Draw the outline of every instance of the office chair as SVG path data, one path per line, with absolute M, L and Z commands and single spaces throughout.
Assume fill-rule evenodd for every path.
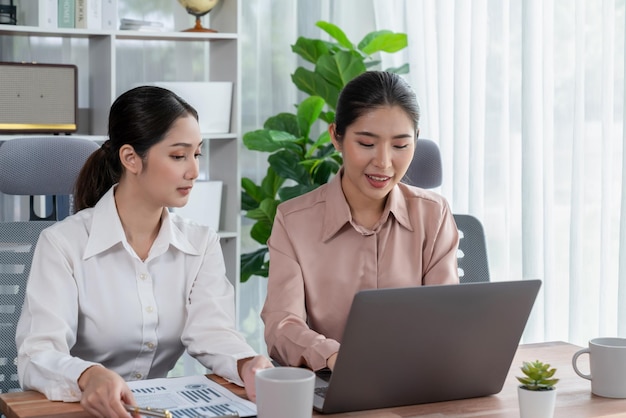
M 72 193 L 74 183 L 80 169 L 90 154 L 99 147 L 95 142 L 66 136 L 52 136 L 48 137 L 24 137 L 5 141 L 0 146 L 0 192 L 9 195 L 31 196 L 30 221 L 12 221 L 0 222 L 0 393 L 20 390 L 17 374 L 15 335 L 16 325 L 19 318 L 24 297 L 24 293 L 35 246 L 41 231 L 54 223 L 65 214 L 54 204 L 50 215 L 45 217 L 36 216 L 32 204 L 32 196 L 49 196 L 52 203 L 57 203 L 61 197 Z
M 486 249 L 486 243 L 484 230 L 481 222 L 474 216 L 467 214 L 453 214 L 459 233 L 460 239 L 457 254 L 458 269 L 460 282 L 465 283 L 486 282 L 490 281 L 489 267 Z
M 466 283 L 490 281 L 485 235 L 481 222 L 474 216 L 462 214 L 453 214 L 460 236 L 459 246 L 457 254 L 459 277 L 461 283 Z M 415 153 L 412 161 L 403 180 L 404 183 L 427 189 L 439 187 L 442 183 L 442 162 L 440 152 L 436 143 L 427 139 L 417 139 Z
M 416 143 L 413 159 L 402 181 L 407 184 L 426 189 L 430 189 L 438 187 L 442 184 L 442 162 L 440 152 L 438 146 L 434 141 L 427 139 L 418 139 Z

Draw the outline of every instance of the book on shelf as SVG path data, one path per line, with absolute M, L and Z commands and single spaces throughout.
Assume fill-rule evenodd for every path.
M 102 0 L 75 0 L 75 27 L 85 29 L 102 29 Z
M 86 28 L 86 15 L 85 17 L 86 9 L 86 0 L 75 0 L 75 28 Z
M 117 29 L 117 0 L 102 0 L 102 29 L 112 30 Z
M 57 0 L 22 0 L 17 5 L 17 21 L 19 25 L 32 26 L 44 28 L 56 28 L 58 20 L 57 5 Z
M 75 0 L 58 0 L 58 28 L 75 28 Z
M 122 18 L 120 22 L 120 29 L 123 30 L 148 31 L 164 31 L 164 26 L 162 22 L 141 20 L 135 19 L 126 18 Z

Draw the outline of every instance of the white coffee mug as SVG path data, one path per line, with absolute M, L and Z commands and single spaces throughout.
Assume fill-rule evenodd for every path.
M 589 347 L 578 351 L 574 355 L 572 359 L 572 364 L 575 372 L 581 377 L 591 381 L 592 393 L 599 396 L 611 398 L 626 398 L 626 338 L 607 337 L 603 338 L 596 338 L 589 341 Z M 590 356 L 590 374 L 585 374 L 580 371 L 577 366 L 577 361 L 579 356 L 586 353 Z
M 258 370 L 255 376 L 257 414 L 257 418 L 311 418 L 312 414 L 315 377 L 315 373 L 308 369 L 293 367 L 278 367 Z

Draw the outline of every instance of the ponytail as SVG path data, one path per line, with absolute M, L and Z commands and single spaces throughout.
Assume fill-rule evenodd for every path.
M 94 207 L 99 200 L 115 183 L 119 182 L 121 174 L 121 165 L 111 145 L 111 141 L 107 140 L 104 144 L 89 157 L 79 173 L 74 189 L 74 211 L 77 212 L 86 208 Z

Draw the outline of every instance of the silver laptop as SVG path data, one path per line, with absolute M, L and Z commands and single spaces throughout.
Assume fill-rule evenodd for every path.
M 324 413 L 335 413 L 479 397 L 494 394 L 501 391 L 541 284 L 540 280 L 475 283 L 404 288 L 364 290 L 356 294 L 350 311 L 334 371 L 318 373 L 313 408 Z

